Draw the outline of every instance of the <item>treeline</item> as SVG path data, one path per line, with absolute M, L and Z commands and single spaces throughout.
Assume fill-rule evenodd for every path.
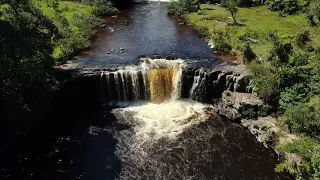
M 118 11 L 107 1 L 78 2 L 49 0 L 0 0 L 0 100 L 0 124 L 7 122 L 14 123 L 18 120 L 25 119 L 33 119 L 29 115 L 43 112 L 48 102 L 48 93 L 56 87 L 57 83 L 52 74 L 52 67 L 58 63 L 63 62 L 80 50 L 89 46 L 91 37 L 101 22 L 97 15 L 115 13 Z M 6 127 L 6 125 L 1 125 L 1 127 Z

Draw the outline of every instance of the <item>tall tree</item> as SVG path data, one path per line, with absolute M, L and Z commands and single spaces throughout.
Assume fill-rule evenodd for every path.
M 231 14 L 234 24 L 237 24 L 236 18 L 235 15 L 236 15 L 238 11 L 238 7 L 240 3 L 240 1 L 238 0 L 223 0 L 222 3 L 222 4 Z

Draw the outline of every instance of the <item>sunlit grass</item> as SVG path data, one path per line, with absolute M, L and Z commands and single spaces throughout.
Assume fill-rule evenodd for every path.
M 228 26 L 232 21 L 230 13 L 223 8 L 224 7 L 214 5 L 202 4 L 201 7 L 201 11 L 196 12 L 186 15 L 187 20 L 193 24 L 197 26 L 203 26 L 207 27 L 212 31 L 217 28 L 222 28 L 227 29 L 227 31 L 233 37 L 231 38 L 235 40 L 249 30 L 255 31 L 258 35 L 257 39 L 261 42 L 257 44 L 252 44 L 254 51 L 261 56 L 265 56 L 268 51 L 269 43 L 265 38 L 265 34 L 271 31 L 277 31 L 279 36 L 280 37 L 285 40 L 290 40 L 301 30 L 305 29 L 309 29 L 311 37 L 318 46 L 320 45 L 320 27 L 310 27 L 310 26 L 306 17 L 304 14 L 292 15 L 288 15 L 284 17 L 279 16 L 278 12 L 273 12 L 269 10 L 266 6 L 262 6 L 249 8 L 239 8 L 239 11 L 236 17 L 241 26 Z

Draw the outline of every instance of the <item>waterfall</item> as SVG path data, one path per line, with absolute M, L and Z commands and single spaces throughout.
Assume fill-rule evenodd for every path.
M 197 70 L 194 76 L 194 78 L 192 86 L 190 90 L 189 96 L 192 100 L 201 101 L 206 98 L 207 88 L 206 88 L 208 84 L 207 76 L 207 72 L 202 68 L 201 68 Z
M 118 101 L 145 100 L 149 100 L 160 103 L 167 100 L 174 99 L 179 99 L 181 90 L 181 78 L 183 65 L 183 60 L 148 59 L 142 59 L 140 66 L 127 66 L 120 69 L 116 71 L 110 72 L 103 72 L 101 77 L 106 78 L 106 83 L 108 94 L 108 98 L 112 100 Z

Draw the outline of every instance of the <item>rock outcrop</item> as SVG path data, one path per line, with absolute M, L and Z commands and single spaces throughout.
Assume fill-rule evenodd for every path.
M 222 93 L 222 97 L 220 102 L 217 107 L 218 111 L 219 114 L 226 117 L 231 120 L 235 121 L 240 122 L 241 119 L 246 118 L 254 118 L 266 116 L 269 114 L 271 107 L 255 96 L 253 94 L 249 93 L 243 93 L 227 90 Z
M 276 150 L 275 147 L 279 145 L 283 145 L 293 141 L 294 140 L 298 139 L 298 137 L 292 134 L 290 134 L 286 128 L 279 125 L 280 120 L 276 118 L 271 116 L 266 116 L 268 117 L 260 117 L 257 119 L 243 119 L 241 120 L 241 124 L 245 127 L 256 137 L 259 142 L 263 143 L 264 146 L 268 148 L 272 148 Z

